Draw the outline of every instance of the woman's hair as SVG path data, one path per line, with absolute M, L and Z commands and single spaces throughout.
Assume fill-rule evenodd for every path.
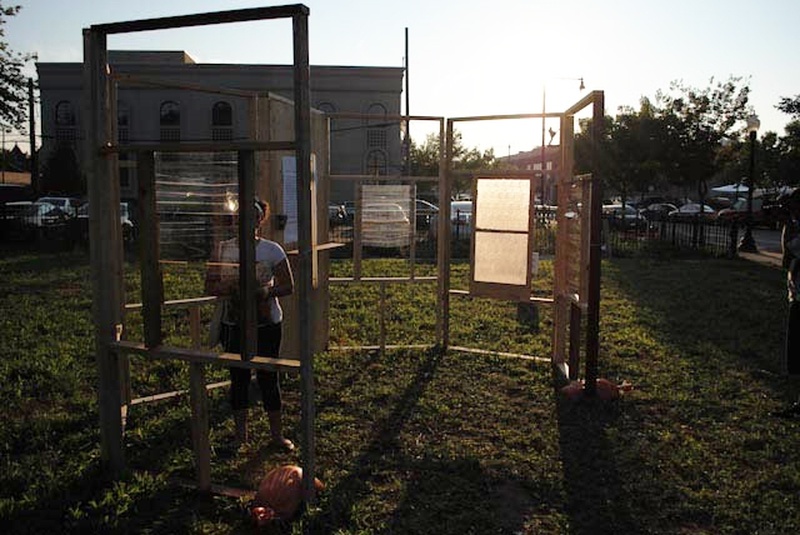
M 257 197 L 255 199 L 255 205 L 257 216 L 258 222 L 261 222 L 268 218 L 270 214 L 270 208 L 269 203 Z

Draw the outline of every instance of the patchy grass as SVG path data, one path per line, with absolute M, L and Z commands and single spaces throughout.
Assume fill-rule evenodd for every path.
M 738 260 L 632 258 L 603 263 L 600 375 L 634 382 L 636 389 L 619 402 L 570 404 L 556 398 L 549 366 L 511 358 L 427 351 L 331 352 L 316 356 L 318 476 L 329 486 L 304 519 L 312 533 L 340 534 L 397 533 L 780 533 L 800 533 L 800 422 L 774 419 L 767 414 L 796 395 L 799 387 L 778 374 L 784 324 L 784 283 L 781 271 Z M 239 500 L 202 496 L 171 483 L 173 477 L 193 477 L 188 402 L 184 397 L 132 408 L 125 443 L 131 473 L 121 482 L 106 482 L 99 459 L 89 271 L 85 255 L 54 255 L 13 255 L 0 260 L 0 337 L 1 407 L 0 525 L 9 533 L 252 533 Z M 453 344 L 546 356 L 549 352 L 551 321 L 549 310 L 540 309 L 539 330 L 516 321 L 516 304 L 453 297 L 451 327 Z M 224 388 L 210 394 L 213 481 L 252 489 L 270 466 L 299 460 L 299 454 L 281 454 L 265 447 L 268 430 L 264 419 L 255 419 L 253 445 L 235 456 L 231 450 L 232 425 Z M 388 286 L 386 295 L 387 343 L 430 343 L 435 335 L 435 283 Z M 341 286 L 331 288 L 332 342 L 341 345 L 377 343 L 379 286 Z M 188 386 L 188 374 L 183 364 L 134 359 L 132 364 L 134 389 L 140 396 Z M 164 277 L 169 299 L 197 295 L 203 278 L 199 266 L 171 267 Z M 287 434 L 299 439 L 299 380 L 291 376 L 284 380 Z M 164 320 L 168 338 L 175 344 L 188 344 L 188 329 L 181 313 L 171 313 Z M 366 261 L 365 274 L 393 274 L 403 269 L 400 260 Z M 125 272 L 128 301 L 137 301 L 138 279 L 133 264 Z M 467 266 L 453 267 L 454 286 L 466 288 Z M 537 288 L 546 292 L 551 266 L 544 262 Z M 141 320 L 133 313 L 128 323 L 130 337 L 140 336 Z M 210 381 L 227 378 L 224 370 L 210 371 Z M 334 272 L 345 275 L 350 267 L 344 262 L 335 264 Z M 285 531 L 300 533 L 299 522 Z

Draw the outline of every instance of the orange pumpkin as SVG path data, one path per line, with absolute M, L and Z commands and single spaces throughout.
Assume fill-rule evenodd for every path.
M 267 473 L 260 483 L 254 502 L 254 506 L 251 511 L 256 522 L 261 524 L 275 517 L 286 520 L 290 519 L 296 514 L 299 507 L 304 498 L 302 486 L 302 468 L 294 465 L 285 465 L 274 469 Z M 314 486 L 317 491 L 324 490 L 324 484 L 315 477 Z

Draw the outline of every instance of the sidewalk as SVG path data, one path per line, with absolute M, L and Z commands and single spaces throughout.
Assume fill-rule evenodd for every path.
M 738 256 L 743 259 L 758 262 L 763 264 L 781 268 L 782 264 L 782 254 L 768 251 L 760 251 L 757 253 L 753 253 L 737 252 Z

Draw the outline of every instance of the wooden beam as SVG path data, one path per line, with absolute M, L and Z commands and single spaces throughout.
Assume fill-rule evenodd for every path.
M 437 340 L 442 351 L 446 351 L 449 344 L 450 288 L 451 238 L 451 206 L 450 202 L 452 181 L 451 176 L 453 152 L 453 122 L 449 119 L 446 124 L 446 131 L 444 122 L 440 122 L 439 142 L 439 182 L 438 197 L 440 202 L 437 225 L 437 267 L 439 283 L 437 289 Z
M 118 169 L 118 161 L 115 155 L 100 157 L 95 149 L 105 144 L 112 138 L 113 130 L 110 99 L 110 84 L 106 76 L 107 56 L 105 35 L 84 29 L 83 104 L 85 121 L 83 121 L 84 157 L 89 205 L 89 225 L 93 294 L 93 314 L 95 329 L 95 347 L 98 372 L 98 400 L 100 421 L 101 457 L 108 466 L 114 478 L 118 478 L 125 469 L 124 449 L 122 440 L 123 426 L 119 355 L 110 348 L 119 336 L 123 310 L 122 245 Z
M 189 362 L 201 363 L 224 367 L 232 367 L 292 373 L 297 373 L 300 368 L 300 360 L 255 356 L 249 361 L 242 360 L 240 355 L 235 353 L 218 353 L 207 350 L 198 350 L 166 346 L 160 346 L 148 349 L 142 342 L 121 341 L 111 344 L 111 348 L 117 351 L 124 351 L 156 359 L 175 359 Z
M 294 98 L 296 152 L 298 220 L 299 278 L 297 287 L 298 293 L 299 349 L 301 365 L 301 409 L 303 490 L 307 502 L 316 503 L 314 482 L 315 472 L 315 418 L 313 362 L 312 333 L 313 258 L 311 188 L 311 105 L 308 12 L 293 16 Z
M 255 153 L 251 151 L 239 151 L 238 156 L 238 197 L 239 207 L 238 211 L 239 281 L 239 295 L 243 297 L 239 300 L 240 340 L 241 359 L 248 360 L 257 353 L 257 310 L 255 297 L 257 288 L 255 258 L 255 246 L 254 233 L 256 226 L 255 202 L 256 192 Z
M 106 34 L 125 33 L 160 30 L 175 28 L 263 20 L 293 17 L 300 14 L 308 15 L 309 9 L 301 4 L 292 5 L 210 12 L 190 15 L 145 19 L 123 22 L 92 25 L 91 31 Z
M 211 490 L 211 450 L 209 436 L 209 415 L 207 393 L 205 381 L 205 365 L 194 362 L 189 364 L 190 370 L 190 401 L 192 416 L 191 422 L 193 447 L 195 456 L 198 487 L 203 493 Z M 198 306 L 192 306 L 190 310 L 190 329 L 193 349 L 200 349 L 200 311 Z
M 161 268 L 159 261 L 160 254 L 159 237 L 159 219 L 157 211 L 157 195 L 155 183 L 155 164 L 153 151 L 138 154 L 137 163 L 138 201 L 140 235 L 139 239 L 140 253 L 141 292 L 145 344 L 149 347 L 160 345 L 162 341 L 162 319 L 161 310 L 163 299 L 163 280 Z
M 290 151 L 295 149 L 295 143 L 291 141 L 258 141 L 243 140 L 239 141 L 213 141 L 151 142 L 136 142 L 121 144 L 106 143 L 100 147 L 99 151 L 101 155 L 123 152 L 165 152 L 176 153 L 199 152 L 229 152 L 252 151 Z

